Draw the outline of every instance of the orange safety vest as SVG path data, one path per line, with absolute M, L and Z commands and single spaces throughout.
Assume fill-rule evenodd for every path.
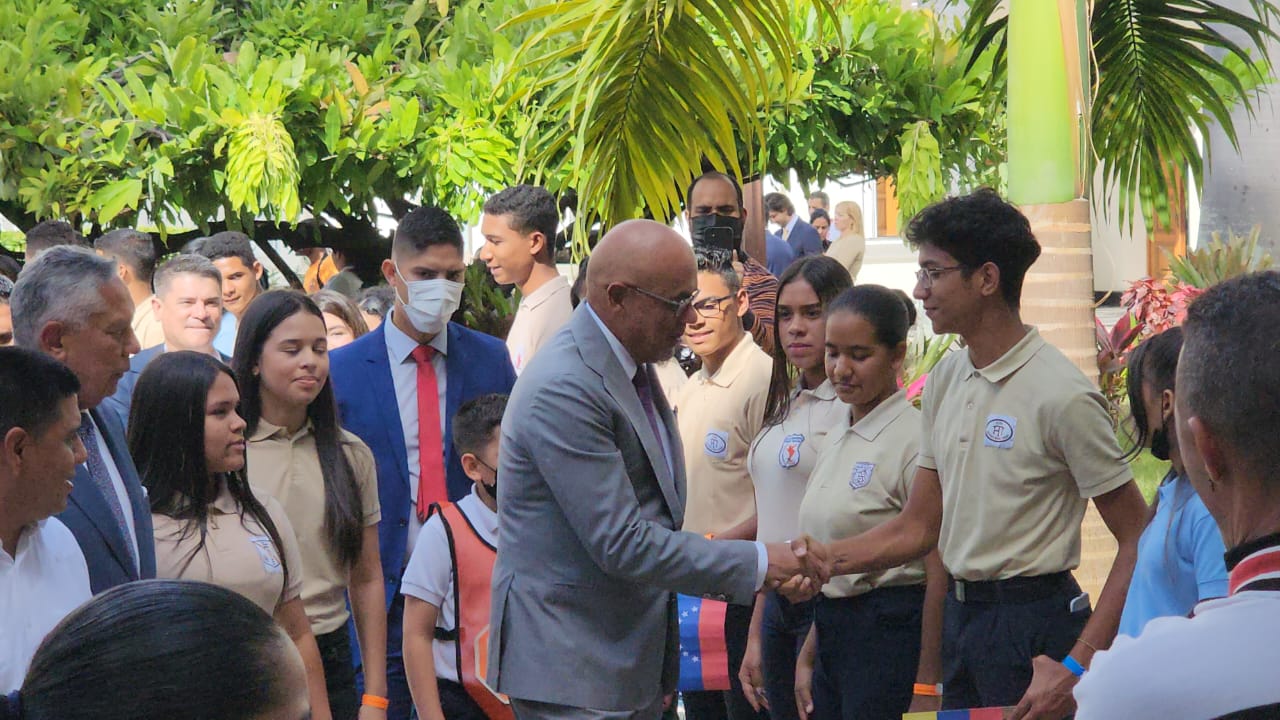
M 436 639 L 455 641 L 458 676 L 463 687 L 491 720 L 514 720 L 509 699 L 490 688 L 486 681 L 489 653 L 491 577 L 496 559 L 496 548 L 485 541 L 465 514 L 453 502 L 430 507 L 429 515 L 439 512 L 449 542 L 454 590 L 454 613 L 456 629 L 451 632 L 436 630 Z

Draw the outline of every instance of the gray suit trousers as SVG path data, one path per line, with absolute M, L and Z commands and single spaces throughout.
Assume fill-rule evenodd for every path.
M 634 711 L 621 711 L 599 710 L 516 699 L 511 698 L 511 706 L 517 720 L 657 720 L 663 716 L 663 699 L 660 695 L 652 706 Z

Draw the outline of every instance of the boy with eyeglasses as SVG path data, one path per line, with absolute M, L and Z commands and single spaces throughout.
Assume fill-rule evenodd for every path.
M 748 471 L 747 458 L 751 443 L 761 429 L 773 361 L 744 330 L 742 318 L 747 309 L 747 296 L 728 252 L 695 246 L 698 292 L 693 302 L 692 321 L 685 326 L 684 343 L 702 359 L 702 368 L 677 391 L 675 404 L 688 481 L 688 498 L 683 530 L 722 539 L 754 540 L 756 532 L 754 487 Z M 731 720 L 757 717 L 741 692 L 736 675 L 744 654 L 752 607 L 729 605 L 725 618 L 725 637 L 729 658 L 730 691 L 685 693 L 684 699 L 687 720 L 706 720 L 727 717 Z

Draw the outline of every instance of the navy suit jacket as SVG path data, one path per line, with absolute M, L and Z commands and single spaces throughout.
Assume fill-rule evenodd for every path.
M 165 346 L 163 343 L 143 350 L 133 356 L 130 361 L 130 368 L 121 378 L 118 382 L 116 392 L 110 397 L 104 400 L 99 409 L 110 411 L 117 417 L 120 427 L 125 430 L 126 437 L 133 393 L 139 376 L 151 361 L 165 352 Z M 219 353 L 220 359 L 225 363 L 230 364 L 231 359 L 227 356 Z
M 155 578 L 156 568 L 153 530 L 150 507 L 125 441 L 123 429 L 119 424 L 114 412 L 94 409 L 90 413 L 101 432 L 127 491 L 133 515 L 140 567 L 136 569 L 127 538 L 118 527 L 101 491 L 91 479 L 85 464 L 77 466 L 73 487 L 66 510 L 57 516 L 73 533 L 83 553 L 89 570 L 91 590 L 95 594 L 128 582 Z
M 384 325 L 331 354 L 330 372 L 343 427 L 361 438 L 373 453 L 376 463 L 381 514 L 379 541 L 388 607 L 398 592 L 406 555 L 411 498 L 406 446 L 387 353 Z M 463 471 L 452 441 L 452 419 L 461 405 L 471 399 L 490 393 L 510 394 L 516 378 L 507 348 L 501 340 L 449 322 L 446 361 L 446 430 L 443 438 L 448 498 L 454 502 L 469 493 L 472 484 Z
M 789 244 L 776 234 L 766 232 L 766 265 L 770 273 L 777 277 L 796 259 L 796 254 Z
M 798 218 L 786 240 L 795 252 L 797 259 L 809 255 L 820 255 L 824 253 L 822 241 L 816 229 L 810 223 Z

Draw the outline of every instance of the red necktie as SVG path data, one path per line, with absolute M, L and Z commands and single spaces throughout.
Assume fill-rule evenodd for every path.
M 432 361 L 436 351 L 430 346 L 420 345 L 411 353 L 417 365 L 419 464 L 418 494 L 416 507 L 419 520 L 426 522 L 428 508 L 433 503 L 447 502 L 447 495 L 443 455 L 443 444 L 437 378 Z

